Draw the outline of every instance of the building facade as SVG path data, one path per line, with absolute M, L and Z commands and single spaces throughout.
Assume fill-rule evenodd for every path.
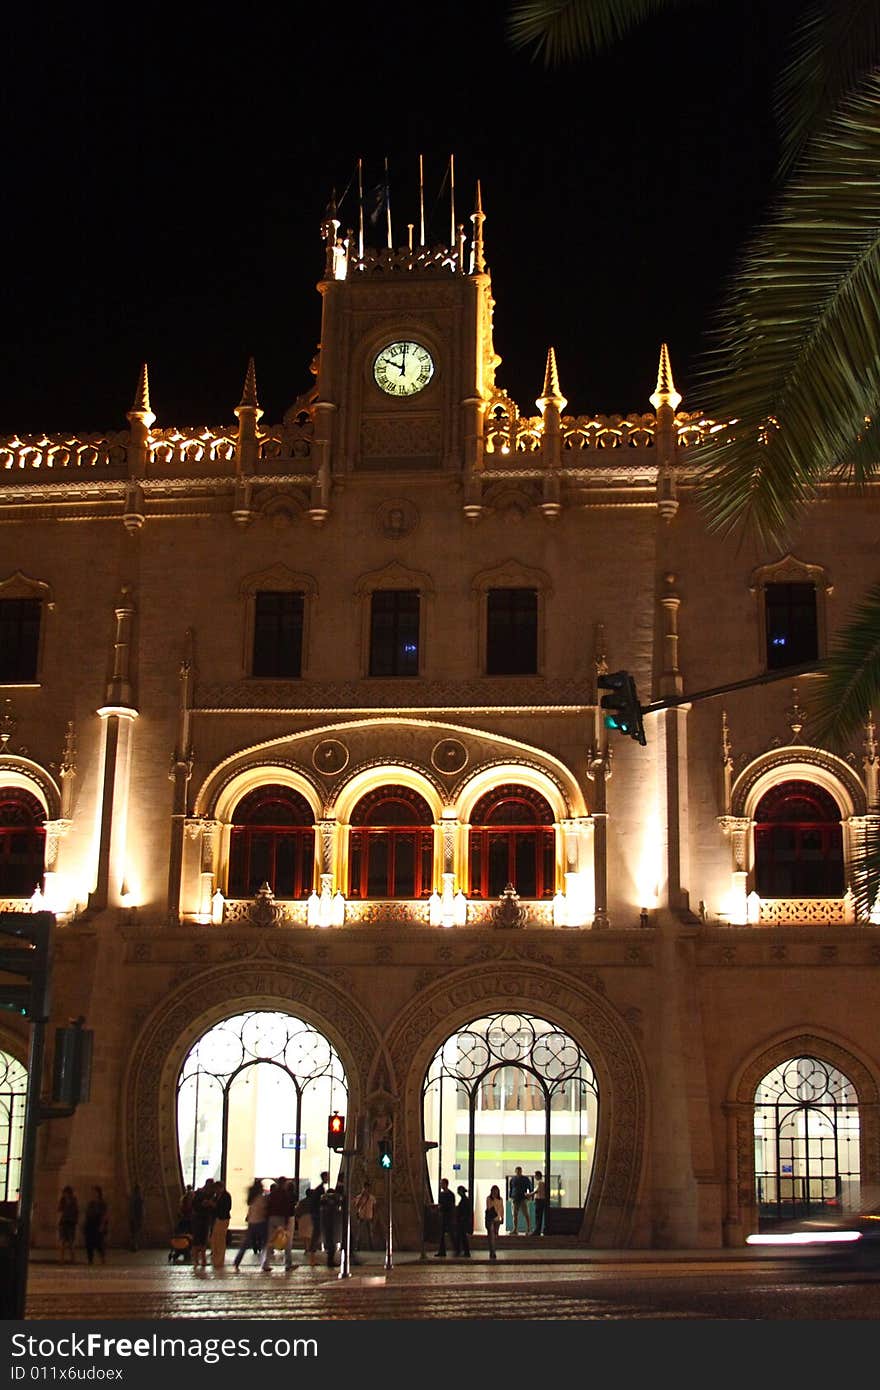
M 649 411 L 622 417 L 569 415 L 551 348 L 535 414 L 523 414 L 499 385 L 480 199 L 453 246 L 365 249 L 328 211 L 315 382 L 274 427 L 264 423 L 252 362 L 229 427 L 184 430 L 156 422 L 144 368 L 125 431 L 0 441 L 0 901 L 5 909 L 48 908 L 57 915 L 53 1024 L 83 1015 L 95 1033 L 91 1097 L 72 1117 L 40 1127 L 35 1237 L 51 1240 L 60 1186 L 101 1184 L 111 1199 L 111 1238 L 123 1239 L 125 1194 L 141 1184 L 149 1239 L 165 1241 L 184 1185 L 223 1175 L 238 1201 L 253 1175 L 293 1174 L 303 1187 L 328 1165 L 327 1114 L 346 1115 L 354 1172 L 377 1177 L 378 1140 L 392 1143 L 391 1195 L 396 1243 L 416 1248 L 441 1174 L 482 1196 L 519 1167 L 548 1179 L 548 1231 L 595 1247 L 736 1246 L 761 1223 L 830 1203 L 857 1205 L 880 1176 L 880 935 L 857 915 L 849 888 L 852 859 L 878 809 L 878 748 L 869 710 L 862 743 L 841 752 L 812 745 L 805 713 L 809 674 L 689 702 L 687 695 L 817 660 L 871 578 L 877 498 L 822 494 L 782 556 L 708 535 L 694 495 L 693 448 L 714 424 L 681 406 L 665 346 Z M 0 1014 L 0 1198 L 15 1196 L 27 1031 Z M 606 726 L 600 678 L 619 669 L 633 674 L 643 704 L 669 702 L 644 716 L 646 746 Z

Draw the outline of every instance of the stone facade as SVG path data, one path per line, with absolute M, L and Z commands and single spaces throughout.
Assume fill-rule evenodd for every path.
M 857 921 L 850 897 L 754 901 L 754 811 L 765 790 L 789 778 L 819 783 L 839 805 L 847 863 L 877 808 L 876 745 L 833 751 L 812 747 L 799 701 L 809 695 L 809 675 L 646 714 L 646 748 L 605 728 L 596 680 L 611 668 L 631 671 L 644 704 L 734 682 L 766 670 L 765 585 L 814 585 L 821 651 L 871 578 L 877 496 L 823 495 L 806 516 L 785 558 L 707 536 L 694 498 L 691 451 L 712 423 L 680 408 L 665 348 L 652 411 L 623 418 L 567 415 L 551 350 L 536 416 L 524 416 L 496 384 L 492 294 L 479 205 L 457 247 L 359 253 L 328 216 L 322 329 L 313 385 L 275 426 L 264 425 L 251 365 L 234 427 L 156 428 L 145 370 L 124 431 L 84 437 L 0 440 L 0 599 L 38 598 L 42 625 L 34 678 L 0 685 L 0 786 L 33 793 L 46 813 L 45 905 L 58 914 L 54 1023 L 83 1014 L 96 1034 L 91 1102 L 40 1129 L 36 1237 L 49 1239 L 60 1185 L 98 1183 L 117 1195 L 141 1182 L 151 1238 L 165 1240 L 178 1195 L 175 1082 L 185 1052 L 212 1022 L 250 1008 L 288 1009 L 327 1034 L 346 1068 L 351 1113 L 365 1113 L 376 1093 L 393 1097 L 397 1240 L 418 1245 L 422 1082 L 431 1057 L 454 1029 L 497 1009 L 537 1014 L 568 1030 L 591 1059 L 602 1095 L 595 1167 L 578 1239 L 597 1247 L 738 1245 L 756 1225 L 752 1115 L 756 1083 L 775 1065 L 804 1051 L 840 1068 L 859 1093 L 862 1183 L 880 1180 L 878 1117 L 880 941 L 873 923 Z M 543 798 L 553 812 L 553 891 L 507 920 L 471 890 L 468 828 L 481 795 L 511 782 Z M 268 783 L 295 789 L 314 815 L 314 899 L 239 898 L 229 892 L 230 825 L 243 796 Z M 350 892 L 352 819 L 364 795 L 390 783 L 418 794 L 432 813 L 432 899 L 355 899 Z M 539 633 L 533 674 L 487 673 L 487 596 L 497 588 L 535 592 Z M 256 597 L 263 592 L 302 595 L 302 674 L 277 678 L 252 675 Z M 381 591 L 419 593 L 416 674 L 370 676 L 370 603 Z M 407 397 L 381 391 L 371 365 L 387 343 L 418 342 L 433 358 L 431 380 Z M 26 1062 L 26 1033 L 5 1019 L 0 1047 Z

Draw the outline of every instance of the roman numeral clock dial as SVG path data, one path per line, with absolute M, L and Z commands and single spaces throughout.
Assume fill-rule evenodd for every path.
M 429 383 L 434 371 L 434 362 L 428 350 L 420 344 L 410 341 L 394 341 L 385 346 L 376 356 L 373 367 L 374 380 L 381 390 L 390 396 L 409 397 L 418 393 Z

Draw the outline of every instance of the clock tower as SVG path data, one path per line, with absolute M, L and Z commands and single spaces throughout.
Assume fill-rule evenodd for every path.
M 321 340 L 318 358 L 315 409 L 315 440 L 330 476 L 388 473 L 467 475 L 479 464 L 485 406 L 494 388 L 494 374 L 500 360 L 493 349 L 491 282 L 483 254 L 483 215 L 478 184 L 469 236 L 460 222 L 454 245 L 414 245 L 412 224 L 405 247 L 365 248 L 352 231 L 342 236 L 340 222 L 332 206 L 321 228 L 326 248 L 325 274 L 318 287 L 323 299 Z

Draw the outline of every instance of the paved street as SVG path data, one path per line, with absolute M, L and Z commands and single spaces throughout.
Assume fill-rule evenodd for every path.
M 555 1319 L 580 1320 L 673 1319 L 880 1319 L 880 1282 L 870 1275 L 818 1265 L 806 1267 L 787 1259 L 755 1259 L 744 1253 L 593 1252 L 589 1259 L 556 1251 L 529 1256 L 505 1252 L 493 1265 L 481 1253 L 469 1261 L 450 1259 L 445 1262 L 402 1253 L 387 1272 L 380 1254 L 342 1279 L 325 1267 L 298 1266 L 289 1276 L 279 1269 L 266 1276 L 248 1262 L 238 1274 L 231 1268 L 195 1272 L 187 1266 L 169 1266 L 164 1251 L 144 1251 L 135 1255 L 113 1251 L 106 1266 L 62 1266 L 36 1256 L 29 1272 L 27 1319 L 305 1319 Z

